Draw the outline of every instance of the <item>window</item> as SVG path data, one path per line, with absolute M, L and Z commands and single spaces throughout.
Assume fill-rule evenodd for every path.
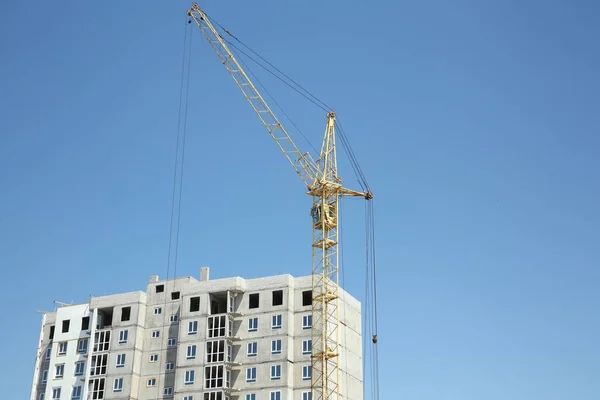
M 131 316 L 131 307 L 129 306 L 125 307 L 122 307 L 121 312 L 121 321 L 124 322 L 129 321 Z
M 44 394 L 43 392 L 39 394 L 39 396 L 38 400 L 44 400 L 45 398 L 45 392 Z
M 172 362 L 168 362 L 170 363 L 166 363 L 166 369 L 167 371 L 174 370 L 174 363 Z
M 59 345 L 58 350 L 58 354 L 59 356 L 64 355 L 66 355 L 67 351 L 67 346 L 68 342 L 60 342 Z
M 194 400 L 193 397 L 194 396 L 189 395 L 191 396 L 185 396 L 184 395 L 183 400 Z
M 309 380 L 311 379 L 312 367 L 311 365 L 306 365 L 308 366 L 303 366 L 302 371 L 302 376 L 303 380 Z
M 218 316 L 212 316 L 207 318 L 208 326 L 208 337 L 211 338 L 225 337 L 226 333 L 227 320 L 225 315 Z
M 249 357 L 253 357 L 257 355 L 257 342 L 251 342 L 247 344 L 247 356 Z
M 104 399 L 105 378 L 98 378 L 90 380 L 89 386 L 91 394 L 91 398 L 95 400 L 96 399 Z
M 303 329 L 308 329 L 312 328 L 312 315 L 304 315 L 302 321 L 302 325 Z
M 160 315 L 162 312 L 162 308 L 160 307 L 155 307 L 153 312 L 155 316 L 156 315 Z
M 75 365 L 75 370 L 74 375 L 77 376 L 83 376 L 85 371 L 85 362 L 77 362 Z
M 63 320 L 62 323 L 62 333 L 67 333 L 69 332 L 70 324 L 70 320 Z
M 113 388 L 113 392 L 122 392 L 123 390 L 123 378 L 115 378 L 114 381 Z
M 128 330 L 121 330 L 119 333 L 119 343 L 122 344 L 127 343 L 128 339 Z
M 151 337 L 154 338 L 159 338 L 160 336 L 160 331 L 158 330 L 153 330 L 151 334 Z
M 52 340 L 54 338 L 55 326 L 50 326 L 49 339 L 50 340 Z
M 46 351 L 45 358 L 46 360 L 50 360 L 51 356 L 51 347 L 48 347 Z
M 224 386 L 223 378 L 224 378 L 224 365 L 219 365 L 217 366 L 209 366 L 205 367 L 205 389 L 223 388 Z
M 302 345 L 302 353 L 305 354 L 310 354 L 312 351 L 312 340 L 303 340 Z
M 81 398 L 82 390 L 82 386 L 75 386 L 72 391 L 72 395 L 71 399 L 74 400 L 80 400 Z
M 277 340 L 272 340 L 271 345 L 272 343 L 272 348 L 271 350 L 272 354 L 279 354 L 281 353 L 282 343 L 281 339 L 275 339 Z
M 88 341 L 87 337 L 83 339 L 79 339 L 78 341 L 78 345 L 77 352 L 80 353 L 87 353 Z
M 312 400 L 312 393 L 309 391 L 305 392 L 303 392 L 302 395 L 302 400 Z
M 246 371 L 246 382 L 251 383 L 256 382 L 256 367 L 251 367 L 253 368 L 247 368 Z
M 160 293 L 164 292 L 164 285 L 160 284 L 162 285 L 158 285 L 154 288 L 156 289 L 156 293 Z
M 172 292 L 171 294 L 171 298 L 172 300 L 176 300 L 180 298 L 180 292 L 178 291 L 176 292 Z
M 254 332 L 258 330 L 258 318 L 256 317 L 252 318 L 251 317 L 248 321 L 248 331 L 250 332 Z
M 44 370 L 42 374 L 42 383 L 45 384 L 47 382 L 48 370 Z
M 187 359 L 195 359 L 196 355 L 196 345 L 188 345 L 187 348 Z
M 184 383 L 185 385 L 189 385 L 194 384 L 195 376 L 195 371 L 193 370 L 187 370 L 185 373 L 185 378 Z
M 256 394 L 252 393 L 253 394 L 246 394 L 245 400 L 256 400 Z
M 53 388 L 52 395 L 52 399 L 55 400 L 60 400 L 61 394 L 61 388 Z
M 108 354 L 101 354 L 97 355 L 93 355 L 91 363 L 91 376 L 104 375 L 106 374 L 108 361 Z
M 158 361 L 158 354 L 151 354 L 150 357 L 150 362 L 154 362 Z
M 310 306 L 312 303 L 312 290 L 302 291 L 302 305 L 305 306 Z
M 277 290 L 272 292 L 272 305 L 275 306 L 283 305 L 283 290 Z
M 225 340 L 220 340 L 218 341 L 211 341 L 206 343 L 206 353 L 207 363 L 222 362 L 224 361 L 225 349 Z
M 230 400 L 230 398 L 228 395 L 221 391 L 214 391 L 210 392 L 205 392 L 204 395 L 203 400 Z
M 94 347 L 93 351 L 96 352 L 108 351 L 109 350 L 111 331 L 102 331 L 100 332 L 96 332 L 95 334 Z
M 55 366 L 55 379 L 62 379 L 64 375 L 64 364 L 59 364 Z
M 273 315 L 272 318 L 272 329 L 280 329 L 282 326 L 282 315 L 280 314 L 278 315 Z
M 259 294 L 257 293 L 253 294 L 250 294 L 249 297 L 249 309 L 254 309 L 259 307 Z
M 165 387 L 164 390 L 164 395 L 173 395 L 173 387 Z
M 126 358 L 126 354 L 118 354 L 117 356 L 116 363 L 116 367 L 119 368 L 124 367 L 125 365 Z
M 198 321 L 190 321 L 188 324 L 188 335 L 193 335 L 197 334 L 198 330 Z
M 176 345 L 176 338 L 172 337 L 173 338 L 168 338 L 167 345 L 169 347 L 177 346 Z
M 151 378 L 147 380 L 147 385 L 148 387 L 152 387 L 156 386 L 156 378 Z
M 281 400 L 281 393 L 280 391 L 276 391 L 274 392 L 270 392 L 270 400 Z
M 270 376 L 271 380 L 280 380 L 281 378 L 281 365 L 272 365 L 271 367 L 271 371 Z
M 81 330 L 88 330 L 89 328 L 90 317 L 88 315 L 87 317 L 83 317 L 82 320 L 81 326 Z
M 200 297 L 194 297 L 190 298 L 190 312 L 196 312 L 200 310 Z
M 178 320 L 178 315 L 176 314 L 174 314 L 170 316 L 170 322 L 177 322 Z

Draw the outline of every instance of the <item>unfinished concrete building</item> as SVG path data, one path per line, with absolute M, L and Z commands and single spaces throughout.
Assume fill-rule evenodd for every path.
M 200 280 L 188 277 L 160 281 L 158 276 L 152 276 L 145 292 L 136 292 L 91 298 L 88 303 L 64 306 L 43 315 L 30 400 L 163 399 L 190 400 L 311 400 L 311 299 L 311 276 L 295 278 L 287 274 L 256 279 L 230 278 L 209 280 L 209 271 L 206 267 L 201 270 Z M 361 321 L 360 303 L 344 291 L 340 291 L 340 380 L 342 399 L 363 400 Z

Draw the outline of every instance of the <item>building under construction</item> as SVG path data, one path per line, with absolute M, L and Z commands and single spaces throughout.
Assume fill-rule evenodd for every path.
M 209 268 L 202 268 L 199 279 L 188 277 L 160 281 L 158 276 L 152 276 L 145 292 L 140 291 L 92 298 L 88 303 L 62 306 L 43 315 L 30 400 L 137 399 L 142 400 L 172 398 L 176 400 L 311 400 L 312 306 L 312 278 L 281 275 L 252 279 L 237 277 L 209 281 Z M 341 399 L 363 400 L 361 325 L 360 303 L 341 289 L 339 302 L 340 324 L 339 380 Z

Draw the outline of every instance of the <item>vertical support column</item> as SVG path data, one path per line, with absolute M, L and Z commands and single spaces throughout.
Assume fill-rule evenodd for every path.
M 92 356 L 94 351 L 95 339 L 96 328 L 98 319 L 98 309 L 94 308 L 92 313 L 89 326 L 90 332 L 90 337 L 88 343 L 88 355 L 85 366 L 85 370 L 83 386 L 82 391 L 82 399 L 88 399 L 90 392 L 89 385 L 91 374 L 91 364 Z M 107 387 L 107 383 L 105 380 L 105 392 Z M 112 337 L 111 341 L 115 339 Z

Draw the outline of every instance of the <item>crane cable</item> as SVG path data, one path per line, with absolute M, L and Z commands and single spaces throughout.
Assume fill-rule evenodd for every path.
M 226 43 L 237 49 L 251 59 L 265 70 L 298 93 L 314 104 L 326 112 L 332 109 L 321 100 L 315 96 L 298 83 L 251 48 L 228 30 L 223 27 L 220 23 L 210 16 L 206 14 L 221 30 L 231 37 L 241 45 L 247 49 L 270 67 L 273 68 L 270 69 L 243 52 L 230 41 L 229 41 L 222 36 L 221 37 Z M 272 69 L 276 70 L 280 75 L 273 73 Z
M 172 282 L 176 279 L 177 273 L 178 254 L 181 214 L 183 180 L 187 124 L 189 89 L 191 62 L 192 36 L 193 30 L 190 31 L 189 40 L 187 32 L 189 30 L 186 16 L 185 20 L 181 74 L 177 131 L 176 135 L 175 158 L 170 216 L 170 225 L 167 257 L 166 278 L 166 283 L 164 293 L 164 303 L 162 313 L 163 317 L 162 326 L 166 326 L 167 311 L 168 289 L 167 291 L 169 281 L 172 255 L 174 254 Z M 165 337 L 159 337 L 160 341 L 160 347 L 159 358 L 163 355 Z M 157 387 L 160 388 L 160 380 L 163 373 L 159 373 L 157 379 Z M 157 390 L 156 399 L 162 398 L 164 395 Z M 177 214 L 175 219 L 175 206 L 177 202 Z M 173 244 L 174 229 L 175 233 L 174 246 Z M 179 187 L 177 187 L 177 181 L 179 181 Z M 186 57 L 187 59 L 187 69 L 186 66 Z M 181 160 L 179 157 L 181 151 Z M 177 192 L 178 198 L 176 203 Z
M 365 207 L 366 246 L 366 268 L 365 291 L 365 301 L 367 311 L 363 317 L 363 329 L 366 335 L 372 337 L 370 342 L 365 341 L 363 350 L 364 354 L 363 363 L 365 367 L 370 362 L 370 379 L 371 399 L 375 400 L 379 399 L 379 357 L 377 344 L 378 340 L 377 289 L 376 268 L 375 243 L 374 200 L 366 202 Z M 366 392 L 366 386 L 362 389 Z
M 234 50 L 231 50 L 243 66 L 250 74 L 267 95 L 272 101 L 282 112 L 307 143 L 313 150 L 313 151 L 317 152 L 316 148 L 313 145 L 304 133 L 300 129 L 297 125 L 283 108 L 275 99 L 268 90 L 245 62 L 243 58 L 238 56 L 237 52 L 247 55 L 243 51 L 238 49 L 235 45 L 227 41 L 226 42 L 231 45 Z M 257 62 L 249 56 L 246 56 L 250 59 L 255 62 Z
M 217 21 L 213 17 L 208 17 L 227 35 L 232 38 L 242 46 L 257 57 L 260 61 L 248 54 L 222 35 L 219 36 L 233 49 L 238 53 L 243 55 L 309 101 L 322 110 L 326 112 L 330 111 L 332 108 L 293 79 L 287 74 L 278 68 L 225 28 Z M 342 145 L 350 161 L 351 166 L 363 191 L 370 194 L 370 189 L 368 184 L 340 121 L 338 116 L 336 120 L 336 125 Z M 288 115 L 278 104 L 256 77 L 256 75 L 250 71 L 253 76 L 273 101 L 282 111 L 316 153 L 315 148 Z M 237 58 L 243 63 L 243 59 L 236 54 Z

